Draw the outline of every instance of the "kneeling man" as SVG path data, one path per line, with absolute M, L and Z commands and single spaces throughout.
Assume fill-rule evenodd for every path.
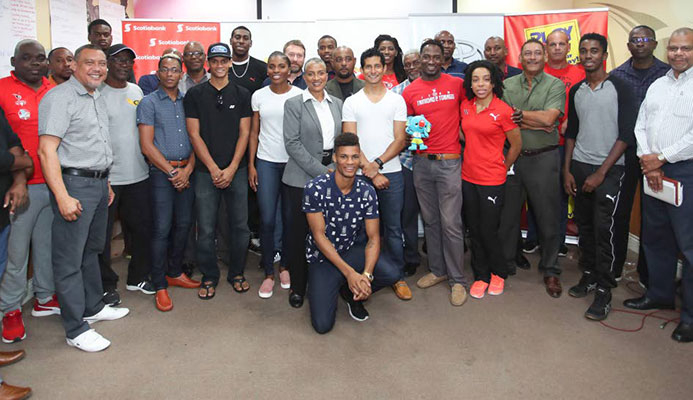
M 303 210 L 306 214 L 310 230 L 307 240 L 306 256 L 309 263 L 308 292 L 312 324 L 317 333 L 328 333 L 334 325 L 338 293 L 347 303 L 351 317 L 358 321 L 365 321 L 369 316 L 362 303 L 375 291 L 393 285 L 399 278 L 399 270 L 397 265 L 387 253 L 380 254 L 380 243 L 378 203 L 375 189 L 363 178 L 355 178 L 359 167 L 360 147 L 358 137 L 352 133 L 343 133 L 335 138 L 333 158 L 336 166 L 336 171 L 316 177 L 307 184 L 304 190 L 304 201 Z

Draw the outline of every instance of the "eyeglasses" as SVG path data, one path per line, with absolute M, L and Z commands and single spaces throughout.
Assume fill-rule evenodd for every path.
M 216 107 L 217 109 L 221 109 L 222 108 L 224 104 L 223 97 L 223 93 L 218 93 L 217 96 L 217 102 Z
M 204 55 L 204 52 L 200 51 L 191 51 L 187 52 L 184 52 L 184 56 L 189 57 L 200 57 Z
M 182 70 L 178 68 L 167 68 L 163 67 L 158 69 L 158 71 L 163 74 L 171 73 L 174 74 L 178 74 L 182 72 Z
M 642 43 L 654 42 L 655 40 L 654 38 L 648 37 L 634 37 L 629 39 L 629 42 L 633 44 Z

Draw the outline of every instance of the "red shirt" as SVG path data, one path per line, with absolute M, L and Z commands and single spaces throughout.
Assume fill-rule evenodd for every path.
M 4 111 L 10 126 L 20 139 L 25 150 L 29 152 L 34 164 L 34 173 L 27 183 L 32 184 L 38 184 L 45 183 L 37 153 L 39 140 L 38 135 L 38 105 L 45 94 L 54 87 L 47 78 L 43 77 L 41 88 L 35 90 L 22 82 L 11 72 L 10 76 L 0 79 L 0 106 Z
M 583 67 L 570 64 L 565 68 L 561 69 L 554 69 L 550 67 L 548 63 L 546 63 L 544 69 L 545 72 L 561 80 L 565 84 L 566 100 L 564 114 L 559 120 L 559 145 L 564 145 L 564 131 L 562 128 L 564 121 L 567 120 L 568 112 L 568 108 L 569 92 L 573 85 L 574 85 L 585 79 L 585 73 Z
M 440 78 L 433 81 L 426 81 L 422 79 L 417 79 L 404 89 L 402 95 L 407 105 L 407 115 L 423 115 L 431 124 L 431 130 L 428 138 L 423 140 L 428 149 L 422 152 L 427 153 L 460 154 L 461 150 L 459 139 L 460 113 L 460 103 L 465 92 L 462 79 L 446 74 L 441 74 Z
M 393 87 L 398 85 L 399 83 L 394 73 L 387 75 L 383 75 L 382 81 L 385 86 L 390 91 Z M 365 77 L 363 73 L 361 73 L 356 77 L 361 80 L 365 80 Z
M 511 116 L 513 112 L 512 108 L 494 95 L 493 99 L 487 108 L 477 113 L 475 100 L 463 100 L 460 107 L 461 123 L 466 141 L 464 153 L 464 161 L 462 165 L 462 179 L 478 185 L 492 186 L 501 185 L 506 182 L 506 168 L 504 163 L 505 159 L 503 150 L 507 132 L 518 127 L 512 120 Z

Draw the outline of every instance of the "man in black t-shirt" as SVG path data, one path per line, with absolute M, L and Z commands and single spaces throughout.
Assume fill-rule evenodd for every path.
M 230 41 L 232 52 L 232 58 L 229 70 L 229 77 L 230 81 L 249 90 L 251 96 L 257 90 L 261 88 L 263 82 L 267 76 L 267 64 L 249 55 L 249 50 L 252 46 L 252 36 L 250 30 L 243 26 L 238 26 L 232 32 Z
M 243 275 L 249 237 L 247 222 L 247 162 L 246 155 L 252 111 L 249 91 L 243 87 L 229 81 L 228 71 L 231 58 L 230 47 L 224 43 L 211 44 L 207 53 L 211 76 L 210 80 L 191 88 L 185 96 L 184 103 L 188 132 L 198 161 L 195 167 L 194 185 L 196 198 L 195 206 L 198 224 L 197 259 L 198 267 L 203 274 L 199 297 L 207 300 L 214 296 L 220 273 L 216 260 L 214 234 L 218 216 L 219 203 L 223 200 L 228 211 L 226 220 L 230 229 L 228 240 L 228 250 L 231 255 L 228 280 L 237 292 L 245 292 L 250 288 Z

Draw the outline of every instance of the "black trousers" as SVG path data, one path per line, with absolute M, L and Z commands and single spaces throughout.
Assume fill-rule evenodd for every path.
M 421 261 L 421 257 L 418 250 L 418 226 L 419 206 L 413 180 L 413 171 L 402 166 L 402 175 L 404 179 L 404 205 L 402 210 L 401 219 L 402 229 L 404 240 L 404 260 L 405 264 L 410 264 L 419 265 Z
M 103 251 L 99 256 L 99 261 L 103 287 L 106 291 L 115 289 L 119 278 L 117 274 L 111 267 L 111 241 L 115 216 L 117 211 L 121 224 L 131 232 L 131 258 L 128 265 L 127 285 L 135 285 L 148 279 L 151 265 L 151 253 L 152 223 L 149 178 L 136 183 L 127 185 L 113 185 L 112 189 L 116 195 L 108 211 L 108 218 L 106 236 L 106 241 Z
M 291 277 L 291 290 L 295 293 L 304 296 L 306 292 L 308 267 L 305 255 L 305 242 L 309 229 L 306 217 L 302 210 L 303 196 L 303 188 L 292 187 L 282 183 L 282 197 L 288 200 L 290 220 L 284 229 L 289 229 L 290 235 L 288 235 L 289 242 L 287 247 L 289 272 Z
M 500 219 L 504 201 L 505 190 L 504 185 L 490 186 L 479 185 L 463 180 L 462 190 L 464 201 L 464 209 L 465 220 L 470 232 L 469 236 L 472 254 L 472 267 L 474 274 L 474 280 L 480 280 L 489 283 L 492 273 L 504 279 L 507 279 L 507 269 L 505 260 L 502 253 L 498 248 L 500 241 L 499 234 Z
M 589 193 L 582 191 L 582 187 L 586 179 L 592 174 L 598 170 L 599 166 L 588 164 L 573 160 L 571 164 L 571 172 L 574 176 L 577 188 L 577 193 L 575 197 L 575 218 L 580 232 L 579 237 L 580 258 L 578 264 L 583 271 L 588 271 L 598 285 L 604 288 L 616 288 L 615 274 L 614 239 L 614 227 L 616 223 L 615 213 L 620 199 L 620 194 L 624 173 L 624 167 L 615 165 L 608 171 L 604 180 L 593 192 Z

